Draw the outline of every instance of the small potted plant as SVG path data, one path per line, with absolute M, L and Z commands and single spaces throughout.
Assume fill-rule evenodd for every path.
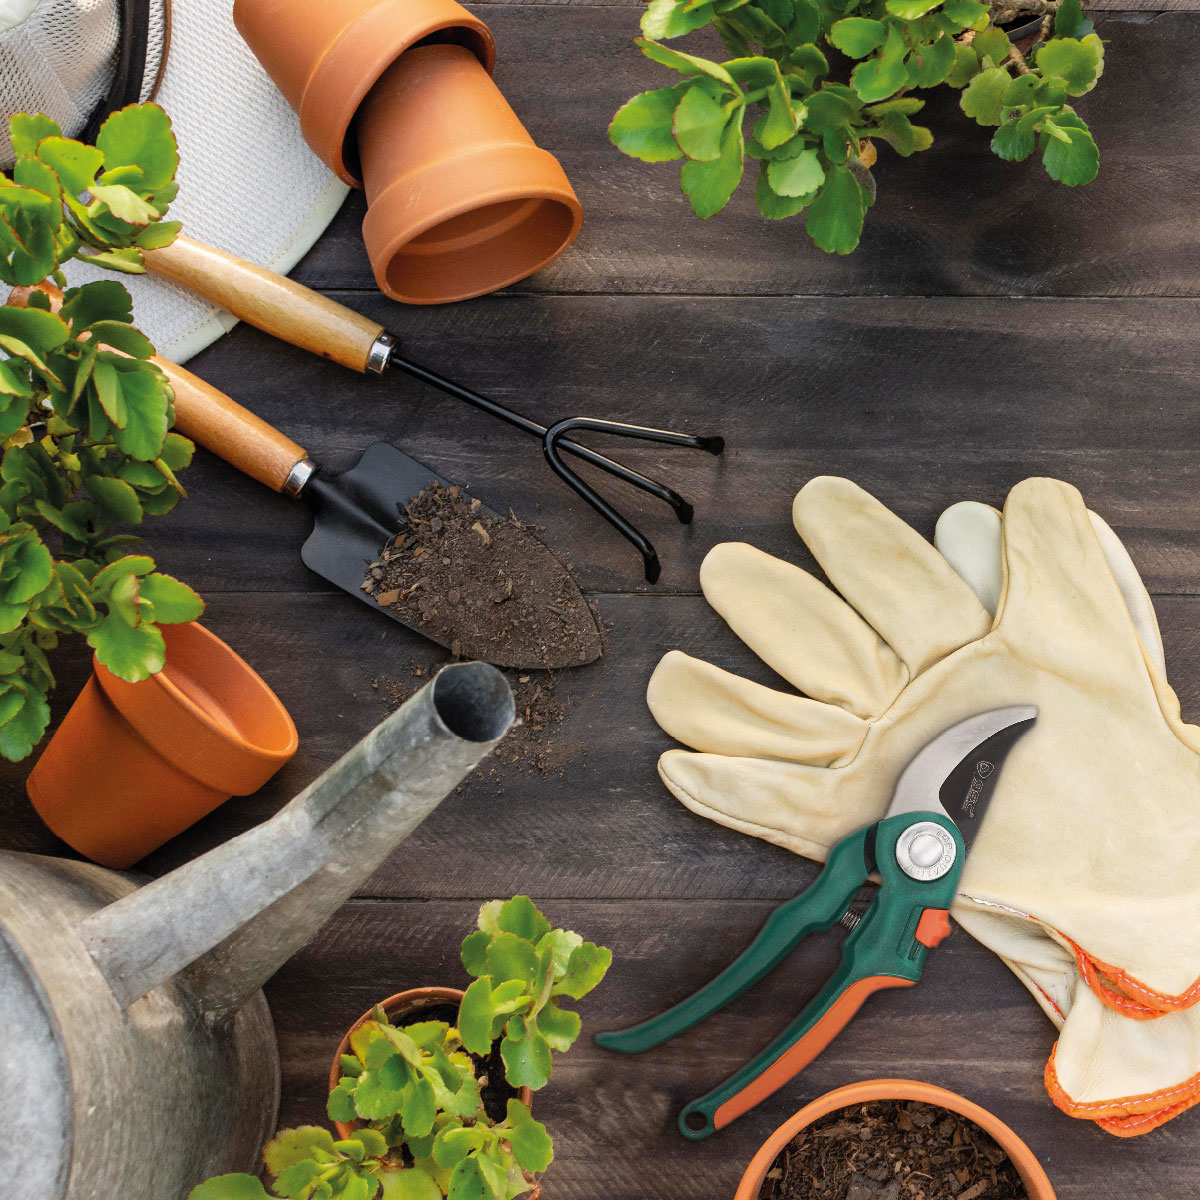
M 832 4 L 818 0 L 653 0 L 642 15 L 639 47 L 648 58 L 682 75 L 682 81 L 636 95 L 615 114 L 609 137 L 622 152 L 650 163 L 683 159 L 681 186 L 697 216 L 707 218 L 723 210 L 742 180 L 747 158 L 758 161 L 755 201 L 764 218 L 781 219 L 805 213 L 806 230 L 819 249 L 846 255 L 858 245 L 867 209 L 875 202 L 876 142 L 885 142 L 903 158 L 932 146 L 934 133 L 910 120 L 926 103 L 917 93 L 941 84 L 962 90 L 961 110 L 980 125 L 995 128 L 990 147 L 1003 160 L 1021 161 L 1038 152 L 1050 177 L 1071 187 L 1088 183 L 1098 174 L 1099 151 L 1086 124 L 1069 102 L 1094 88 L 1104 68 L 1104 47 L 1077 0 L 861 0 Z M 723 64 L 677 50 L 664 43 L 710 24 L 733 57 Z
M 551 924 L 527 896 L 482 905 L 477 928 L 462 944 L 462 963 L 474 980 L 465 992 L 444 988 L 417 989 L 394 996 L 365 1013 L 344 1037 L 333 1062 L 327 1110 L 339 1137 L 316 1125 L 283 1131 L 265 1147 L 264 1162 L 273 1178 L 269 1192 L 258 1178 L 243 1174 L 219 1176 L 194 1188 L 188 1200 L 270 1200 L 271 1196 L 315 1200 L 503 1200 L 540 1192 L 535 1176 L 549 1167 L 554 1151 L 545 1127 L 531 1116 L 532 1093 L 550 1080 L 553 1052 L 567 1050 L 580 1034 L 581 1018 L 561 1001 L 582 998 L 601 981 L 611 962 L 611 952 Z

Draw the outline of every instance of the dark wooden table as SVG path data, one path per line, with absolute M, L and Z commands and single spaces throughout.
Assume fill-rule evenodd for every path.
M 622 446 L 626 460 L 668 475 L 697 504 L 697 523 L 683 531 L 659 507 L 620 497 L 657 541 L 666 563 L 660 586 L 643 586 L 635 553 L 547 472 L 535 443 L 407 381 L 377 386 L 241 326 L 191 364 L 338 468 L 374 438 L 388 438 L 498 507 L 541 522 L 547 542 L 567 554 L 610 631 L 605 660 L 559 678 L 573 706 L 555 737 L 556 769 L 473 784 L 449 799 L 268 988 L 283 1051 L 285 1123 L 320 1120 L 329 1058 L 343 1029 L 376 999 L 414 984 L 464 982 L 456 951 L 480 900 L 527 891 L 558 921 L 614 948 L 611 977 L 584 1005 L 586 1030 L 615 1027 L 648 1015 L 710 977 L 814 868 L 785 852 L 690 815 L 658 783 L 654 761 L 667 744 L 644 709 L 644 686 L 659 655 L 675 646 L 748 670 L 747 657 L 697 593 L 697 564 L 713 542 L 739 538 L 804 563 L 788 514 L 794 490 L 820 472 L 850 475 L 927 533 L 943 506 L 962 497 L 999 502 L 1012 483 L 1037 472 L 1072 480 L 1126 541 L 1155 596 L 1184 715 L 1200 716 L 1199 307 L 1200 15 L 1176 11 L 1102 14 L 1109 66 L 1099 90 L 1079 103 L 1103 150 L 1100 179 L 1078 191 L 1051 184 L 1037 164 L 1001 164 L 950 95 L 928 105 L 936 147 L 907 161 L 882 152 L 877 203 L 858 253 L 843 260 L 815 252 L 797 222 L 763 223 L 744 196 L 707 224 L 690 217 L 673 167 L 633 163 L 608 146 L 604 128 L 621 101 L 664 77 L 632 47 L 638 4 L 485 4 L 499 47 L 498 79 L 538 140 L 561 157 L 588 215 L 577 245 L 543 274 L 504 294 L 444 309 L 400 309 L 376 293 L 358 235 L 363 203 L 355 196 L 296 274 L 399 331 L 414 355 L 544 419 L 580 412 L 727 436 L 725 459 Z M 1183 1200 L 1200 1190 L 1200 1113 L 1189 1114 L 1142 1140 L 1119 1141 L 1054 1109 L 1040 1082 L 1054 1031 L 998 960 L 959 932 L 931 959 L 922 987 L 876 999 L 811 1069 L 745 1120 L 700 1145 L 675 1133 L 676 1110 L 739 1065 L 797 1012 L 835 956 L 830 945 L 802 955 L 728 1010 L 670 1046 L 634 1060 L 596 1050 L 585 1035 L 536 1103 L 558 1146 L 545 1194 L 553 1200 L 708 1200 L 728 1196 L 758 1143 L 800 1104 L 839 1084 L 877 1076 L 911 1076 L 960 1090 L 1006 1118 L 1041 1156 L 1063 1200 Z M 293 712 L 303 740 L 297 759 L 257 797 L 232 802 L 144 864 L 157 874 L 263 819 L 361 737 L 385 712 L 374 680 L 438 660 L 416 637 L 326 587 L 298 562 L 308 516 L 202 452 L 186 478 L 191 497 L 151 533 L 158 559 L 208 598 L 207 623 L 256 664 Z M 28 807 L 22 768 L 5 768 L 0 801 L 5 846 L 62 854 Z M 59 714 L 88 670 L 82 646 L 62 666 Z

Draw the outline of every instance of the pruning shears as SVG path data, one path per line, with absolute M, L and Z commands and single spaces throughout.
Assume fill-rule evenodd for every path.
M 636 1054 L 665 1042 L 726 1006 L 770 972 L 806 937 L 840 923 L 849 928 L 839 968 L 798 1018 L 758 1055 L 711 1092 L 687 1105 L 680 1114 L 679 1127 L 688 1138 L 701 1139 L 732 1122 L 777 1090 L 813 1061 L 847 1024 L 870 994 L 885 989 L 912 986 L 920 979 L 927 954 L 950 932 L 949 911 L 970 843 L 981 824 L 1005 755 L 1037 718 L 1036 706 L 1013 706 L 983 712 L 951 726 L 928 742 L 901 773 L 885 816 L 835 844 L 818 879 L 805 892 L 776 908 L 750 946 L 709 984 L 668 1010 L 629 1029 L 598 1034 L 595 1041 L 604 1048 Z M 876 873 L 881 885 L 861 917 L 850 907 L 856 893 Z

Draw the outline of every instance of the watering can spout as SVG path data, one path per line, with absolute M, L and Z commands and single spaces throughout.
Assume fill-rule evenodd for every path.
M 77 929 L 122 1008 L 178 975 L 211 1019 L 234 1014 L 289 957 L 296 952 L 489 751 L 510 726 L 515 712 L 511 693 L 502 673 L 484 663 L 450 665 L 271 819 L 81 921 Z

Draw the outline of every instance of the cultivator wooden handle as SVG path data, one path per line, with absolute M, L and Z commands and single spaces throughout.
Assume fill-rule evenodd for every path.
M 225 394 L 180 366 L 157 356 L 154 361 L 170 379 L 175 395 L 176 430 L 199 443 L 245 474 L 276 491 L 287 491 L 293 468 L 307 457 L 305 449 Z
M 362 373 L 369 369 L 376 344 L 386 332 L 382 326 L 311 289 L 257 265 L 181 235 L 170 246 L 143 254 L 147 271 L 197 293 L 250 324 L 278 338 Z

